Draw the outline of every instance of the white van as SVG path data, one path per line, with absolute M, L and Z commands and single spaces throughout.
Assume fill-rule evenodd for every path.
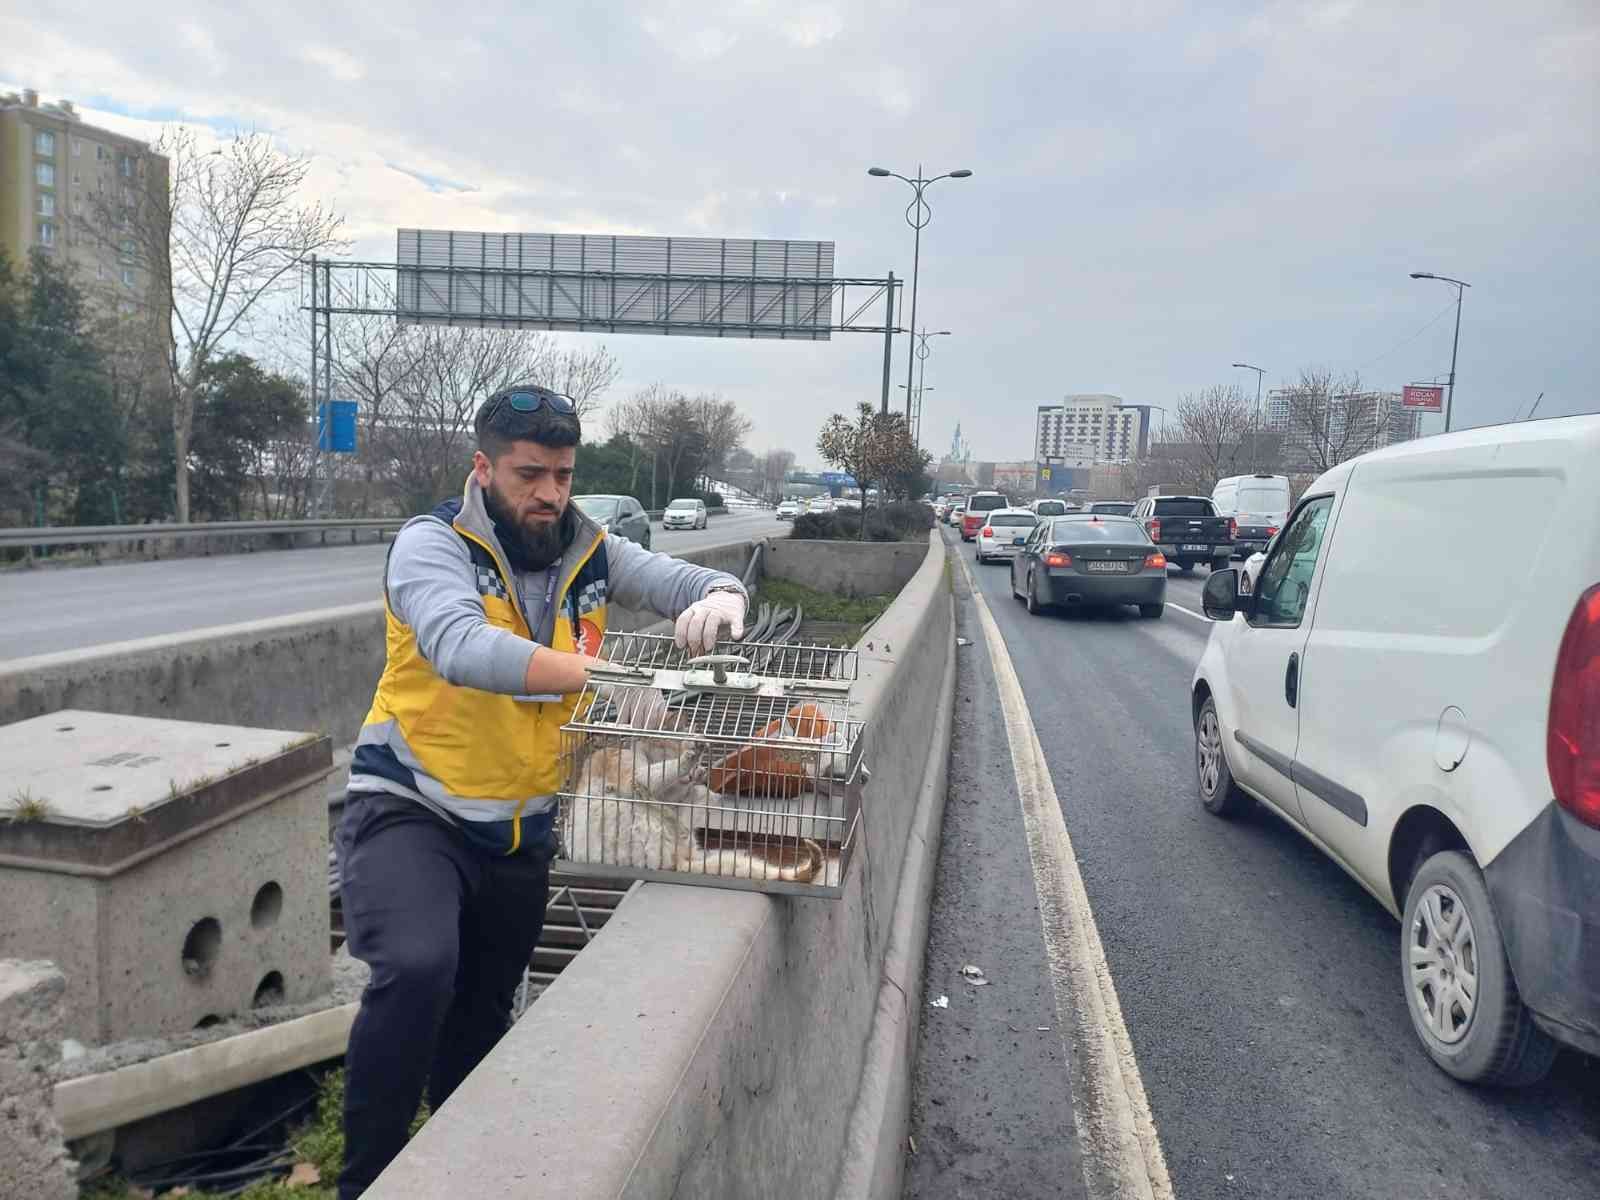
M 1262 550 L 1283 525 L 1291 508 L 1291 488 L 1287 476 L 1259 473 L 1224 478 L 1217 482 L 1212 495 L 1212 502 L 1219 515 L 1233 519 L 1237 527 L 1233 557 L 1243 558 Z
M 1260 567 L 1253 594 L 1239 594 L 1235 569 L 1213 574 L 1204 587 L 1204 608 L 1216 623 L 1192 683 L 1199 798 L 1209 811 L 1227 817 L 1258 801 L 1328 854 L 1401 921 L 1398 970 L 1414 1028 L 1435 1063 L 1462 1081 L 1527 1084 L 1546 1074 L 1559 1042 L 1600 1054 L 1600 632 L 1600 415 L 1463 431 L 1386 448 L 1329 470 L 1308 489 Z

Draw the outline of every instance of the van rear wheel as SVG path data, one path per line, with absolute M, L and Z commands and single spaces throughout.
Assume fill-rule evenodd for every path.
M 1506 953 L 1503 938 L 1480 871 L 1468 855 L 1451 849 L 1434 854 L 1421 864 L 1407 891 L 1401 930 L 1401 969 L 1411 1023 L 1428 1054 L 1442 1070 L 1465 1083 L 1523 1087 L 1540 1081 L 1549 1071 L 1559 1047 L 1537 1025 L 1521 999 Z

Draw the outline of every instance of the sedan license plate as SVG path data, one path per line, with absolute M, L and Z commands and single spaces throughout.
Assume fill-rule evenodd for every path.
M 1128 563 L 1121 561 L 1090 561 L 1086 564 L 1088 572 L 1095 573 L 1125 573 L 1128 568 Z
M 1203 544 L 1182 544 L 1180 549 L 1185 552 L 1209 552 L 1210 546 Z

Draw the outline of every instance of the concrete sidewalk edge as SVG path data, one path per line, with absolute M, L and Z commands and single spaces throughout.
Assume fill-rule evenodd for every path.
M 913 836 L 901 874 L 876 1007 L 856 1096 L 847 1128 L 846 1144 L 835 1194 L 836 1200 L 867 1200 L 872 1197 L 898 1197 L 902 1189 L 907 1130 L 909 1126 L 911 1073 L 920 1025 L 923 967 L 947 788 L 956 672 L 954 594 L 947 584 L 944 601 L 951 607 L 950 634 L 935 726 L 913 826 Z

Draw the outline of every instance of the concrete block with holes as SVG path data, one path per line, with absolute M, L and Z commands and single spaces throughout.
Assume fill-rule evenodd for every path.
M 320 735 L 68 710 L 0 727 L 0 958 L 52 959 L 67 976 L 65 1036 L 92 1044 L 191 1030 L 259 1006 L 308 1002 L 330 989 L 326 781 L 332 765 L 330 740 Z

